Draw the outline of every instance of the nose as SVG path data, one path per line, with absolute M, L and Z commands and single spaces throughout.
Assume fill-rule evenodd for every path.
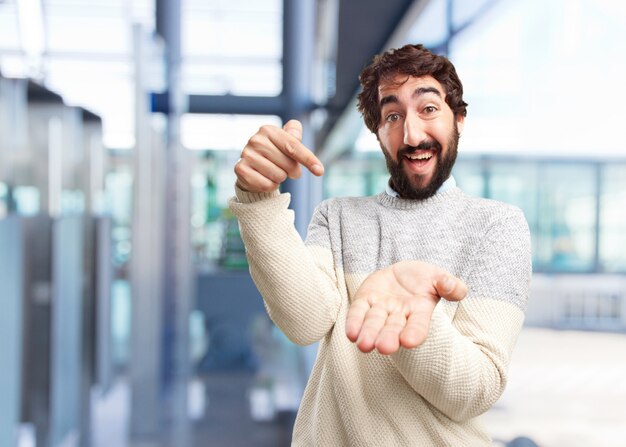
M 415 147 L 417 146 L 426 139 L 426 135 L 424 127 L 424 123 L 418 117 L 413 114 L 408 114 L 404 122 L 404 134 L 403 143 L 408 146 Z

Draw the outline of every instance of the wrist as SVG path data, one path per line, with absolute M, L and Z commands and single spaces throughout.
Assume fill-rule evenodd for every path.
M 279 196 L 280 194 L 278 189 L 270 192 L 260 192 L 248 191 L 242 188 L 237 181 L 235 184 L 235 193 L 237 200 L 241 203 L 251 203 Z

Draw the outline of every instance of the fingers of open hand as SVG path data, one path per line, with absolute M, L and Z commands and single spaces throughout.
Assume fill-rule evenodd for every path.
M 367 353 L 375 349 L 383 355 L 388 355 L 397 351 L 400 346 L 399 336 L 406 323 L 406 315 L 400 302 L 396 300 L 385 300 L 374 302 L 363 299 L 356 301 L 352 307 L 347 320 L 347 330 L 349 339 L 356 343 L 358 350 Z
M 408 317 L 406 321 L 406 324 L 399 335 L 399 344 L 405 348 L 411 349 L 421 345 L 427 337 L 430 325 L 431 314 L 422 312 L 413 311 Z
M 379 335 L 384 326 L 388 316 L 388 312 L 382 304 L 376 303 L 366 312 L 360 332 L 356 341 L 356 344 L 359 350 L 366 353 L 371 352 L 374 348 Z
M 400 335 L 404 328 L 407 322 L 405 315 L 401 312 L 391 312 L 387 317 L 384 325 L 380 331 L 376 340 L 375 345 L 376 349 L 383 355 L 389 355 L 395 353 L 400 348 Z
M 402 347 L 410 349 L 420 346 L 426 339 L 428 335 L 432 313 L 436 304 L 423 299 L 418 306 L 411 306 L 407 312 L 399 303 L 381 302 L 370 304 L 366 299 L 359 299 L 354 302 L 350 308 L 346 322 L 346 333 L 351 342 L 355 342 L 360 351 L 368 353 L 375 349 L 383 355 L 389 355 L 395 353 Z
M 434 286 L 440 296 L 450 301 L 460 301 L 467 295 L 468 289 L 466 284 L 460 279 L 448 273 L 441 273 L 436 278 L 434 282 Z
M 366 314 L 370 310 L 370 305 L 366 299 L 358 299 L 353 302 L 348 311 L 346 322 L 346 335 L 351 342 L 356 342 L 362 327 Z

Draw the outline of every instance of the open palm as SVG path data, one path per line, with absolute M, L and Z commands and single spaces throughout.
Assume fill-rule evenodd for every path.
M 388 355 L 398 351 L 399 347 L 414 348 L 423 343 L 427 336 L 433 311 L 441 297 L 453 301 L 458 301 L 464 298 L 467 292 L 467 287 L 463 282 L 438 266 L 420 261 L 402 261 L 370 274 L 358 289 L 348 312 L 346 323 L 346 335 L 363 352 L 370 352 L 375 348 L 382 354 Z

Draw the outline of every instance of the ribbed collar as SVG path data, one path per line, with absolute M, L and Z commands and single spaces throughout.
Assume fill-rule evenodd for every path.
M 403 199 L 399 197 L 394 197 L 384 192 L 376 195 L 377 201 L 386 207 L 400 209 L 415 209 L 435 205 L 442 204 L 460 198 L 463 194 L 460 188 L 454 186 L 443 191 L 440 191 L 434 195 L 424 200 L 413 200 Z

